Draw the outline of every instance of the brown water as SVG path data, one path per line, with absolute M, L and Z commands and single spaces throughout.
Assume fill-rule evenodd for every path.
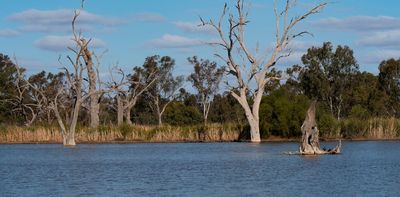
M 69 149 L 64 148 L 60 145 L 0 145 L 0 196 L 400 196 L 400 142 L 343 142 L 343 155 L 307 156 L 289 156 L 281 153 L 285 151 L 297 151 L 297 143 L 264 143 L 260 144 L 238 143 L 201 143 L 98 145 L 79 145 L 75 148 Z M 328 144 L 330 148 L 335 144 Z

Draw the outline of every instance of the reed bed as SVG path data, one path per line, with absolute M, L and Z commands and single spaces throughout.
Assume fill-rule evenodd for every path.
M 102 125 L 97 128 L 79 127 L 76 132 L 76 141 L 79 143 L 96 143 L 119 142 L 197 142 L 202 141 L 206 142 L 227 141 L 233 141 L 238 140 L 241 132 L 240 127 L 233 125 L 211 124 L 206 126 L 200 125 L 179 127 L 173 126 L 162 126 L 126 125 L 119 126 L 111 125 Z M 0 128 L 0 143 L 62 143 L 62 135 L 58 127 L 54 126 L 36 126 L 32 127 L 12 126 Z
M 241 125 L 229 124 L 214 124 L 186 126 L 172 126 L 168 125 L 162 126 L 132 125 L 125 124 L 120 126 L 112 125 L 102 125 L 97 128 L 78 127 L 76 133 L 76 139 L 77 143 L 113 143 L 148 142 L 227 142 L 244 140 L 245 127 Z M 321 132 L 320 137 L 327 139 L 368 139 L 373 140 L 396 139 L 400 139 L 400 119 L 392 118 L 372 118 L 367 120 L 351 119 L 344 119 L 336 122 L 332 125 L 327 124 L 320 128 Z M 0 143 L 62 143 L 62 136 L 57 126 L 32 126 L 28 127 L 18 126 L 0 126 Z

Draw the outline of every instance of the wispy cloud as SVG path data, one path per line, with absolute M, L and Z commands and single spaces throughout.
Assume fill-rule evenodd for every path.
M 7 18 L 8 20 L 22 24 L 23 25 L 18 28 L 22 31 L 33 32 L 65 32 L 70 31 L 71 27 L 71 21 L 74 14 L 74 10 L 69 9 L 49 10 L 44 10 L 30 9 L 28 10 L 13 14 Z M 108 17 L 95 14 L 88 12 L 84 10 L 80 10 L 80 15 L 77 20 L 77 24 L 80 29 L 89 30 L 94 30 L 95 28 L 100 26 L 107 27 L 119 25 L 127 23 L 127 20 L 121 18 L 113 17 Z
M 144 22 L 150 22 L 154 23 L 158 22 L 162 22 L 166 21 L 166 18 L 163 16 L 157 13 L 149 12 L 144 12 L 142 13 L 138 13 L 134 15 L 134 19 L 135 21 Z
M 330 18 L 321 19 L 317 21 L 312 22 L 312 24 L 318 27 L 332 29 L 341 30 L 362 31 L 383 30 L 398 29 L 400 26 L 400 18 L 388 16 L 352 16 L 350 17 L 341 19 L 332 17 Z
M 195 39 L 182 36 L 167 34 L 166 34 L 161 37 L 162 38 L 153 39 L 146 43 L 148 46 L 160 48 L 185 48 L 192 47 L 202 45 L 206 43 L 199 39 Z
M 365 54 L 361 54 L 360 58 L 360 63 L 363 64 L 368 64 L 379 65 L 380 62 L 388 59 L 393 58 L 397 59 L 400 58 L 400 49 L 381 49 L 379 50 L 373 50 Z
M 378 32 L 374 32 L 367 35 L 361 38 L 358 42 L 358 44 L 362 46 L 375 47 L 392 48 L 396 48 L 400 50 L 400 29 L 398 30 L 394 30 Z
M 201 23 L 199 22 L 188 22 L 177 21 L 171 23 L 176 26 L 178 28 L 184 31 L 184 32 L 191 33 L 203 33 L 210 34 L 214 34 L 217 32 L 210 26 L 201 26 Z
M 71 47 L 74 48 L 75 44 L 71 36 L 61 36 L 49 35 L 51 36 L 46 36 L 42 38 L 37 40 L 34 42 L 34 46 L 44 50 L 59 52 L 68 50 L 67 47 Z M 96 48 L 102 48 L 106 46 L 105 42 L 99 39 L 95 38 L 91 40 L 90 45 L 91 47 Z
M 0 29 L 0 37 L 12 37 L 20 35 L 20 32 L 12 29 Z

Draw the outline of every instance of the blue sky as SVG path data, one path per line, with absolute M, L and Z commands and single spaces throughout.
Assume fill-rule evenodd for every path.
M 169 55 L 176 60 L 175 74 L 188 74 L 192 71 L 192 67 L 187 63 L 186 58 L 195 55 L 204 58 L 216 60 L 214 54 L 218 50 L 202 43 L 217 39 L 216 33 L 207 28 L 198 28 L 199 17 L 217 19 L 225 2 L 231 5 L 235 2 L 230 0 L 120 0 L 116 1 L 96 0 L 85 0 L 85 9 L 78 23 L 85 36 L 93 39 L 92 44 L 98 54 L 107 49 L 102 61 L 101 72 L 106 76 L 109 67 L 117 63 L 127 69 L 143 64 L 145 57 L 153 55 Z M 297 27 L 297 31 L 307 30 L 315 35 L 298 39 L 291 45 L 293 52 L 291 56 L 280 63 L 280 69 L 299 62 L 301 56 L 310 46 L 320 45 L 325 41 L 330 41 L 335 45 L 348 45 L 354 50 L 361 69 L 377 73 L 380 61 L 391 57 L 400 58 L 400 12 L 398 12 L 400 1 L 392 0 L 379 1 L 373 0 L 337 0 L 331 2 L 322 12 L 309 18 Z M 58 62 L 58 56 L 65 57 L 68 53 L 67 46 L 71 38 L 70 23 L 74 9 L 80 6 L 80 0 L 42 0 L 28 1 L 20 0 L 4 1 L 0 9 L 0 52 L 11 56 L 15 54 L 20 64 L 32 73 L 43 70 L 57 72 L 61 66 Z M 249 18 L 251 22 L 248 27 L 246 35 L 250 46 L 255 46 L 257 42 L 263 47 L 268 48 L 274 40 L 273 0 L 247 0 L 251 7 Z M 293 16 L 320 2 L 315 0 L 298 0 L 297 7 L 293 12 Z

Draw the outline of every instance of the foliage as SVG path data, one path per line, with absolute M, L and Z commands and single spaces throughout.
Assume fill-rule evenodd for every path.
M 396 60 L 394 59 L 390 59 L 388 60 L 382 61 L 379 66 L 379 87 L 384 93 L 384 95 L 388 97 L 388 102 L 386 102 L 385 107 L 387 112 L 391 115 L 399 116 L 400 114 L 400 59 Z
M 188 58 L 189 63 L 193 64 L 194 69 L 194 73 L 189 75 L 188 80 L 192 83 L 193 87 L 197 90 L 197 98 L 198 102 L 201 106 L 203 114 L 204 123 L 207 123 L 208 116 L 211 105 L 211 102 L 215 94 L 217 93 L 221 79 L 225 69 L 224 67 L 218 68 L 217 64 L 216 62 L 212 62 L 208 60 L 199 59 L 195 56 L 191 58 Z
M 304 119 L 306 110 L 308 109 L 309 100 L 306 96 L 302 95 L 298 95 L 291 92 L 289 86 L 281 86 L 280 88 L 274 91 L 270 92 L 270 94 L 264 97 L 262 101 L 260 110 L 261 124 L 261 131 L 265 137 L 271 134 L 276 136 L 291 137 L 296 137 L 301 136 L 301 132 L 300 128 Z
M 331 42 L 325 42 L 322 47 L 311 47 L 306 54 L 302 56 L 302 61 L 305 67 L 299 76 L 301 85 L 306 95 L 311 98 L 320 100 L 329 106 L 330 112 L 339 119 L 342 115 L 343 109 L 345 109 L 344 105 L 346 105 L 346 98 L 348 98 L 349 89 L 352 83 L 352 76 L 358 72 L 359 67 L 351 49 L 347 46 L 338 46 L 334 52 Z
M 202 122 L 202 116 L 200 112 L 197 107 L 184 105 L 182 102 L 172 102 L 167 108 L 165 112 L 165 122 L 171 125 L 193 125 L 198 124 Z

